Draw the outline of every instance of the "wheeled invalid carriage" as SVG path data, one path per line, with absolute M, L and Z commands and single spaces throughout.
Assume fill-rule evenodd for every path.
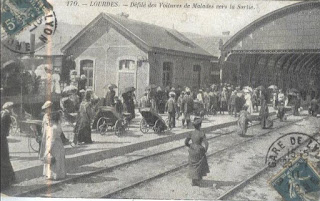
M 150 129 L 153 129 L 155 133 L 159 134 L 165 131 L 166 130 L 170 130 L 169 123 L 169 121 L 168 120 L 164 121 L 160 115 L 155 112 L 150 108 L 144 108 L 139 110 L 143 118 L 142 119 L 140 122 L 140 131 L 145 134 L 146 132 L 147 134 Z
M 122 115 L 118 113 L 117 112 L 114 107 L 106 106 L 101 106 L 98 111 L 96 115 L 95 119 L 93 123 L 96 127 L 97 131 L 102 135 L 104 135 L 107 131 L 112 130 L 114 131 L 117 136 L 118 136 L 122 135 L 125 131 L 129 129 L 129 126 L 131 114 L 129 113 L 123 113 Z

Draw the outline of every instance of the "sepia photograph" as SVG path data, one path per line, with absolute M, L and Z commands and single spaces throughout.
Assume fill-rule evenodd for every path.
M 92 200 L 96 199 L 165 200 L 217 200 L 320 201 L 320 1 L 262 0 L 1 0 L 1 200 L 7 201 L 24 200 Z

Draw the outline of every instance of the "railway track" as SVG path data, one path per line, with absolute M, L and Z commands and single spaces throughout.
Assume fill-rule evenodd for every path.
M 246 179 L 241 182 L 226 192 L 217 198 L 217 200 L 228 200 L 247 185 L 249 183 L 258 177 L 267 172 L 271 170 L 271 168 L 267 165 L 265 166 L 251 175 Z M 308 140 L 305 141 L 294 149 L 293 150 L 293 151 L 307 144 Z M 285 156 L 285 155 L 283 156 L 278 158 L 276 161 L 281 161 Z M 320 135 L 320 133 L 316 133 L 312 136 L 315 137 Z
M 152 154 L 124 163 L 108 168 L 106 168 L 87 174 L 79 176 L 75 178 L 71 178 L 55 184 L 51 184 L 50 189 L 57 188 L 62 185 L 75 182 L 80 181 L 84 179 L 96 176 L 107 172 L 111 172 L 118 169 L 122 167 L 128 166 L 154 158 L 158 156 L 169 154 L 184 148 L 186 146 L 182 145 L 158 153 Z M 144 179 L 138 180 L 134 182 L 120 188 L 114 190 L 104 195 L 99 197 L 105 198 L 109 198 L 117 194 L 128 190 L 134 188 L 139 185 L 146 183 L 171 173 L 179 170 L 187 166 L 189 163 L 183 163 L 168 170 L 161 172 L 160 173 Z M 227 150 L 231 147 L 235 147 L 253 140 L 261 136 L 266 135 L 272 131 L 268 131 L 261 134 L 262 135 L 255 136 L 255 138 L 251 138 L 243 140 L 237 143 L 231 145 L 212 153 L 207 155 L 208 157 L 212 157 L 220 154 Z M 36 195 L 46 191 L 48 187 L 46 186 L 41 188 L 18 195 L 19 196 L 23 196 Z M 236 131 L 232 130 L 226 133 L 222 133 L 212 137 L 208 137 L 208 142 L 215 140 L 215 141 L 223 136 L 227 136 L 232 134 Z M 297 121 L 294 121 L 287 124 L 281 125 L 274 129 L 278 129 L 286 127 L 301 121 L 306 118 L 304 118 Z M 254 127 L 260 124 L 255 124 L 250 127 Z
M 127 186 L 104 196 L 101 198 L 111 198 L 115 195 L 134 188 L 138 186 L 159 178 L 161 177 L 177 171 L 188 166 L 188 163 L 186 163 L 167 171 L 162 173 L 146 179 Z M 274 131 L 275 130 L 271 130 L 259 135 L 254 138 L 250 138 L 248 139 L 224 148 L 218 151 L 208 154 L 207 155 L 208 159 L 212 157 L 217 156 L 228 150 L 232 147 L 233 148 L 257 139 L 257 137 L 260 137 L 268 134 Z M 241 182 L 229 191 L 224 194 L 217 199 L 225 199 L 225 197 L 229 197 L 230 196 L 235 192 L 242 187 L 247 183 L 262 173 L 268 168 L 266 167 L 265 167 L 254 174 L 244 181 Z M 292 122 L 288 124 L 277 127 L 274 129 L 279 129 L 283 128 L 288 127 L 307 118 L 308 117 Z M 232 131 L 227 134 L 235 133 Z M 256 126 L 260 124 L 255 124 L 252 126 Z M 223 135 L 220 135 L 216 137 L 219 137 Z M 211 138 L 209 142 L 214 138 Z M 278 118 L 273 118 L 276 119 Z

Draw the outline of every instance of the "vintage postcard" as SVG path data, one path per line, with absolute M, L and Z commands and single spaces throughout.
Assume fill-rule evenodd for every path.
M 320 1 L 208 0 L 1 0 L 1 200 L 49 200 L 56 198 L 63 200 L 91 199 L 196 200 L 264 200 L 287 201 L 320 201 Z

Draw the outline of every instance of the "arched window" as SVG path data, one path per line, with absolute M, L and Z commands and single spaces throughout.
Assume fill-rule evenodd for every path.
M 80 63 L 80 74 L 84 74 L 86 76 L 87 80 L 86 86 L 91 87 L 93 87 L 93 60 L 81 60 Z

